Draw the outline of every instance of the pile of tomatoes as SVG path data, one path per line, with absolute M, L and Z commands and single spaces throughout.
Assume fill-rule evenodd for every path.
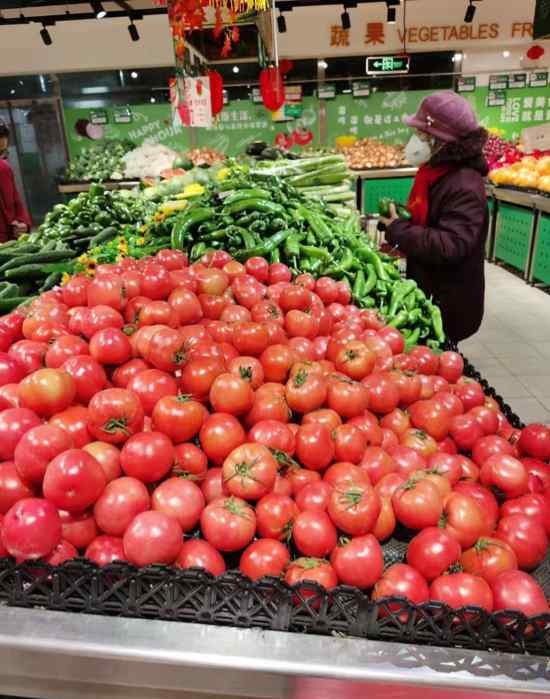
M 374 600 L 397 595 L 416 603 L 435 599 L 456 608 L 472 604 L 487 610 L 516 609 L 530 616 L 549 611 L 544 592 L 530 574 L 547 555 L 550 518 L 550 429 L 540 424 L 515 431 L 478 383 L 463 376 L 463 359 L 455 352 L 435 353 L 421 345 L 404 354 L 404 337 L 372 311 L 354 307 L 346 284 L 302 274 L 293 280 L 287 266 L 252 257 L 244 266 L 218 250 L 190 267 L 183 252 L 163 249 L 155 258 L 98 266 L 94 279 L 76 275 L 63 287 L 43 294 L 28 307 L 0 319 L 0 554 L 20 561 L 42 559 L 53 565 L 82 555 L 102 566 L 121 559 L 140 566 L 156 563 L 186 568 L 201 567 L 218 576 L 226 570 L 228 554 L 253 581 L 265 575 L 282 576 L 290 585 L 311 579 L 329 590 L 340 583 L 370 591 Z M 405 561 L 385 568 L 381 544 L 395 534 L 410 539 Z

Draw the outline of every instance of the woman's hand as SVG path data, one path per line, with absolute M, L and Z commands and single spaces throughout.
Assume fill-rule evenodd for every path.
M 388 227 L 395 221 L 399 219 L 397 212 L 396 207 L 394 203 L 390 203 L 389 207 L 390 217 L 384 217 L 380 216 L 379 220 L 387 227 Z

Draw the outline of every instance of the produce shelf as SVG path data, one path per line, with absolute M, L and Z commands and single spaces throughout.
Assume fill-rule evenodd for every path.
M 494 196 L 498 203 L 494 227 L 494 259 L 505 263 L 522 272 L 524 279 L 528 279 L 530 274 L 538 215 L 536 207 L 536 195 L 530 193 L 501 189 L 494 189 Z
M 407 200 L 417 169 L 409 167 L 395 168 L 374 169 L 358 171 L 352 171 L 357 178 L 358 198 L 358 206 L 363 213 L 371 214 L 378 211 L 378 202 L 380 198 L 390 196 L 403 203 Z
M 58 191 L 62 194 L 76 194 L 89 191 L 90 187 L 93 183 L 91 182 L 82 182 L 78 183 L 63 183 L 58 185 Z M 102 187 L 109 190 L 128 189 L 132 189 L 140 184 L 140 180 L 121 180 L 119 181 L 107 181 L 101 182 Z

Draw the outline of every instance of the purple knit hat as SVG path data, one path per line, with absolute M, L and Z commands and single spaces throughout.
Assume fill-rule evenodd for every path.
M 417 112 L 414 116 L 407 116 L 403 118 L 404 123 L 432 136 L 441 141 L 452 142 L 479 128 L 476 116 L 469 102 L 453 91 L 441 91 L 433 94 L 423 99 Z

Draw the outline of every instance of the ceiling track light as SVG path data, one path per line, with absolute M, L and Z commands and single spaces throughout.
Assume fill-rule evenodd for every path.
M 282 34 L 286 33 L 287 29 L 286 20 L 284 16 L 281 12 L 277 18 L 277 23 L 278 31 L 281 35 Z
M 93 0 L 90 4 L 95 15 L 97 19 L 101 19 L 105 17 L 106 17 L 107 13 L 103 7 L 102 3 L 98 0 Z
M 131 38 L 133 42 L 135 42 L 139 41 L 140 37 L 138 30 L 136 26 L 132 21 L 128 27 L 128 31 Z
M 48 46 L 52 45 L 52 39 L 50 34 L 47 28 L 43 25 L 41 30 L 40 31 L 40 35 L 44 45 Z
M 396 22 L 396 8 L 393 6 L 387 5 L 387 23 L 390 24 L 395 24 Z
M 464 22 L 467 23 L 472 23 L 476 12 L 476 8 L 474 4 L 473 5 L 473 0 L 469 0 L 469 4 L 466 10 L 464 18 Z

